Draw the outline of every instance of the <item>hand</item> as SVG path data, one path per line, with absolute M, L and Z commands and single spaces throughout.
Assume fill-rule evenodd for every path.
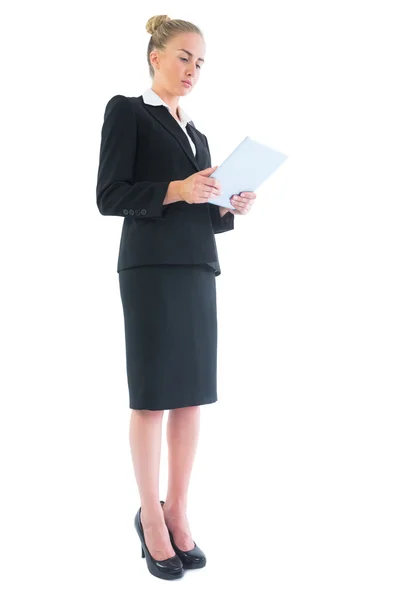
M 204 203 L 221 195 L 221 183 L 216 179 L 209 176 L 219 167 L 215 167 L 211 167 L 196 173 L 184 180 L 180 181 L 179 192 L 180 198 L 190 204 Z
M 241 192 L 240 196 L 234 195 L 230 199 L 231 203 L 234 207 L 234 209 L 228 209 L 228 211 L 235 215 L 247 215 L 253 205 L 256 198 L 256 193 L 252 192 Z

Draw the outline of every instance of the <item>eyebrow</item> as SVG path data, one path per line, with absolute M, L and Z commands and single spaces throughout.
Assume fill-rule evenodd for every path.
M 193 56 L 193 54 L 187 50 L 182 48 L 177 50 L 181 50 L 185 52 L 191 56 Z M 204 63 L 204 59 L 200 58 L 198 60 Z

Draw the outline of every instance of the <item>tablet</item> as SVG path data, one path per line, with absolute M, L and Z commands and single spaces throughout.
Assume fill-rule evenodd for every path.
M 222 188 L 222 192 L 221 196 L 209 200 L 210 203 L 227 208 L 234 209 L 229 199 L 234 195 L 238 195 L 242 192 L 250 191 L 253 192 L 287 159 L 286 155 L 271 148 L 247 135 L 244 139 L 215 171 L 209 177 L 215 178 L 219 180 Z

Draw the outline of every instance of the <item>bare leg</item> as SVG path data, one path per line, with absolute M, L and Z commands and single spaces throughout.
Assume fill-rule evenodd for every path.
M 131 415 L 129 433 L 129 438 L 133 465 L 141 502 L 141 518 L 146 544 L 152 557 L 157 560 L 165 560 L 175 555 L 169 536 L 160 502 L 159 491 L 159 482 L 162 424 L 164 411 L 135 410 L 131 409 Z
M 177 547 L 182 550 L 191 550 L 194 546 L 186 514 L 187 500 L 189 483 L 197 447 L 200 428 L 200 406 L 191 406 L 182 408 L 170 410 L 167 425 L 168 459 L 169 468 L 167 497 L 163 506 L 165 521 L 174 538 Z

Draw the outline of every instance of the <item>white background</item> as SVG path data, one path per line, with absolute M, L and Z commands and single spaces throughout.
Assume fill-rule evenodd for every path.
M 318 1 L 261 3 L 171 2 L 23 2 L 3 10 L 1 124 L 2 173 L 1 206 L 2 309 L 1 444 L 2 471 L 1 518 L 1 596 L 9 600 L 33 597 L 65 599 L 162 597 L 167 598 L 241 597 L 318 600 L 399 599 L 400 522 L 399 463 L 399 305 L 399 25 L 394 2 Z M 254 135 L 290 157 L 260 189 L 251 214 L 236 218 L 234 231 L 217 236 L 222 275 L 217 278 L 219 332 L 218 403 L 202 408 L 201 435 L 189 492 L 188 514 L 193 538 L 207 555 L 208 566 L 174 583 L 152 578 L 140 556 L 140 543 L 132 522 L 139 505 L 128 440 L 129 415 L 122 308 L 116 268 L 122 218 L 105 218 L 97 210 L 95 192 L 101 129 L 106 102 L 117 93 L 136 97 L 151 85 L 146 58 L 149 35 L 144 28 L 151 15 L 162 14 L 195 22 L 205 34 L 207 57 L 196 89 L 180 103 L 210 142 L 213 166 L 220 164 L 245 135 Z M 167 449 L 164 437 L 160 490 L 163 499 L 167 480 Z

